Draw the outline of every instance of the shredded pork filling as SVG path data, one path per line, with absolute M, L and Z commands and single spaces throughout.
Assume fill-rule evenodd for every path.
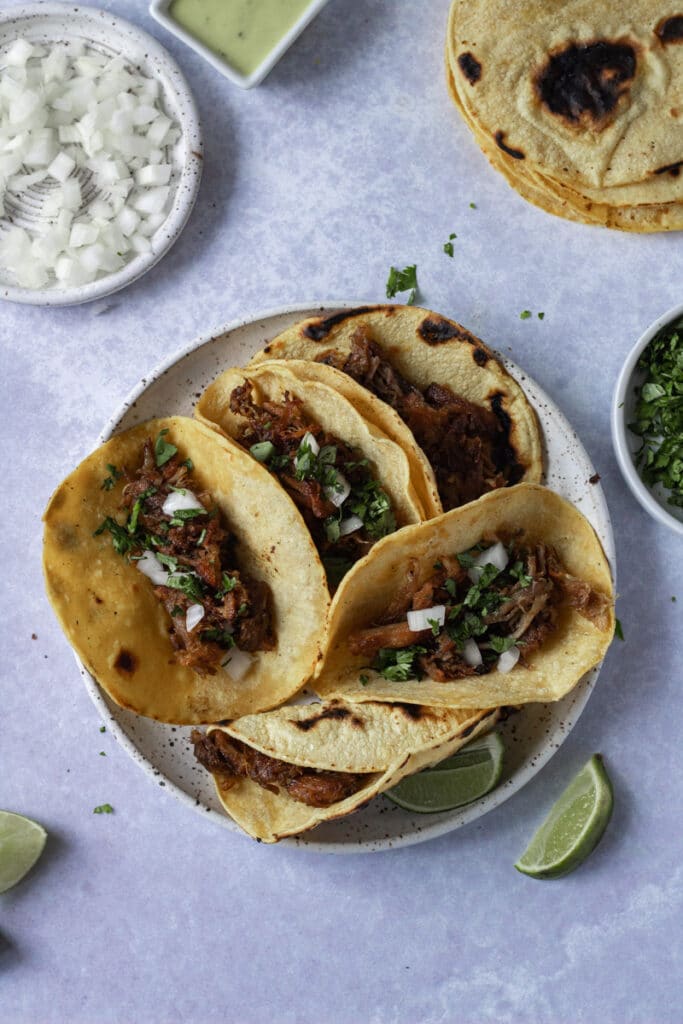
M 231 392 L 230 410 L 244 418 L 244 424 L 237 439 L 246 448 L 273 446 L 269 455 L 261 455 L 261 460 L 275 475 L 301 511 L 328 573 L 328 580 L 333 588 L 345 572 L 369 551 L 377 539 L 393 531 L 396 525 L 389 498 L 375 479 L 362 455 L 337 437 L 326 431 L 306 414 L 302 401 L 287 393 L 283 402 L 264 401 L 259 405 L 253 398 L 253 383 L 248 381 Z M 340 506 L 331 500 L 340 479 L 347 481 L 351 489 L 349 496 Z M 339 527 L 353 513 L 363 521 L 350 532 L 342 533 Z M 304 451 L 312 436 L 320 452 Z
M 446 385 L 432 383 L 423 391 L 408 382 L 388 361 L 366 327 L 358 327 L 352 339 L 350 354 L 334 353 L 322 356 L 320 360 L 344 372 L 393 408 L 408 425 L 433 467 L 445 511 L 464 504 L 492 490 L 519 482 L 524 471 L 509 443 L 505 412 L 499 415 L 456 394 Z
M 221 788 L 225 790 L 231 788 L 241 778 L 247 778 L 273 793 L 277 794 L 282 790 L 293 799 L 310 806 L 324 808 L 341 801 L 358 791 L 368 777 L 362 774 L 317 770 L 291 764 L 263 754 L 258 751 L 218 730 L 205 735 L 198 730 L 193 730 L 191 736 L 196 758 L 201 765 L 218 777 Z
M 494 538 L 459 556 L 440 556 L 430 577 L 420 580 L 417 561 L 411 558 L 406 569 L 404 582 L 382 618 L 372 625 L 349 634 L 348 645 L 352 654 L 367 657 L 386 679 L 399 680 L 426 676 L 440 682 L 489 673 L 497 667 L 500 655 L 516 647 L 523 665 L 556 629 L 559 610 L 564 605 L 572 607 L 602 630 L 609 626 L 609 599 L 565 571 L 553 549 L 541 543 L 528 548 L 514 543 L 506 545 L 507 563 L 503 570 L 489 564 L 471 570 L 478 554 L 498 542 Z M 444 626 L 433 620 L 418 632 L 410 629 L 407 619 L 408 612 L 422 611 L 445 605 Z M 481 658 L 466 657 L 466 646 L 474 642 Z
M 203 507 L 192 512 L 164 513 L 163 507 L 170 494 L 192 490 L 191 468 L 176 451 L 161 466 L 154 442 L 148 438 L 144 445 L 142 464 L 133 475 L 123 470 L 125 481 L 121 506 L 130 513 L 123 528 L 111 519 L 106 520 L 99 532 L 110 531 L 115 548 L 134 560 L 150 549 L 161 563 L 160 568 L 168 568 L 168 585 L 154 585 L 154 594 L 167 611 L 170 619 L 169 634 L 178 662 L 201 674 L 215 674 L 231 648 L 236 647 L 245 652 L 271 650 L 275 645 L 271 606 L 272 598 L 269 586 L 236 570 L 233 552 L 234 541 L 206 492 L 195 495 Z M 187 629 L 187 611 L 193 605 L 200 605 L 204 613 L 195 628 Z

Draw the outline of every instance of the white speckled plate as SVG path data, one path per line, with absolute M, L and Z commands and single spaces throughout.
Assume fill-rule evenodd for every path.
M 320 852 L 337 853 L 371 852 L 420 842 L 447 833 L 495 808 L 528 782 L 550 759 L 576 723 L 597 680 L 599 668 L 594 670 L 562 701 L 549 705 L 530 705 L 507 721 L 501 730 L 506 746 L 505 768 L 502 782 L 493 792 L 465 808 L 432 815 L 415 815 L 398 808 L 383 797 L 376 798 L 367 808 L 347 818 L 320 826 L 309 834 L 282 842 Z M 267 312 L 251 320 L 234 322 L 213 335 L 206 335 L 145 378 L 107 425 L 98 442 L 149 418 L 167 415 L 192 415 L 194 404 L 204 389 L 226 367 L 243 364 L 270 339 L 295 322 L 308 316 L 350 308 L 364 303 L 330 302 L 317 306 L 300 306 Z M 135 761 L 163 787 L 211 820 L 233 831 L 240 831 L 222 810 L 209 775 L 195 764 L 189 741 L 190 728 L 166 725 L 135 715 L 114 705 L 81 666 L 87 689 L 117 739 Z M 534 381 L 506 359 L 506 367 L 523 386 L 539 417 L 546 443 L 548 485 L 578 506 L 595 527 L 613 568 L 615 563 L 614 543 L 609 515 L 599 482 L 590 483 L 595 471 L 582 444 L 561 412 Z
M 3 54 L 18 37 L 37 45 L 83 40 L 88 50 L 113 57 L 120 54 L 144 76 L 158 80 L 161 88 L 161 102 L 166 113 L 180 130 L 180 139 L 172 146 L 166 146 L 165 160 L 172 165 L 172 204 L 164 222 L 150 239 L 151 251 L 133 256 L 121 269 L 81 286 L 65 288 L 53 287 L 36 290 L 18 287 L 7 270 L 0 267 L 0 298 L 26 304 L 53 306 L 73 305 L 102 298 L 125 287 L 142 276 L 162 258 L 179 237 L 192 211 L 201 181 L 203 160 L 201 127 L 195 102 L 188 85 L 176 62 L 151 35 L 106 10 L 63 3 L 46 2 L 9 8 L 0 12 L 0 74 Z M 48 179 L 29 189 L 6 207 L 14 224 L 29 229 L 43 220 L 42 205 L 55 182 Z M 99 194 L 92 183 L 90 171 L 75 171 L 83 190 L 82 213 Z

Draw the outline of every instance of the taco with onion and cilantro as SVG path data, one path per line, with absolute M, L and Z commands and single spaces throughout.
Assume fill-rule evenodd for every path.
M 322 382 L 302 379 L 292 372 L 288 364 L 264 364 L 249 370 L 227 369 L 201 396 L 195 411 L 197 418 L 232 438 L 269 471 L 298 508 L 307 525 L 326 571 L 330 590 L 334 591 L 346 572 L 372 549 L 375 543 L 405 525 L 416 523 L 425 518 L 423 508 L 413 485 L 409 459 L 399 446 L 374 425 L 366 421 L 343 396 Z
M 592 526 L 576 508 L 556 494 L 538 485 L 523 484 L 495 491 L 466 506 L 407 529 L 377 545 L 368 559 L 347 577 L 332 603 L 324 654 L 314 686 L 322 698 L 341 697 L 352 700 L 404 701 L 453 708 L 489 707 L 559 700 L 603 658 L 615 632 L 614 599 L 610 567 Z
M 89 672 L 118 705 L 161 721 L 190 724 L 214 722 L 277 706 L 297 692 L 310 675 L 317 660 L 329 598 L 322 566 L 303 520 L 267 470 L 230 441 L 191 419 L 175 417 L 150 421 L 114 437 L 83 461 L 55 492 L 45 513 L 44 567 L 48 596 L 67 637 Z
M 462 325 L 431 311 L 412 306 L 384 305 L 357 308 L 299 322 L 272 340 L 253 359 L 248 369 L 265 361 L 286 360 L 295 374 L 323 382 L 345 396 L 369 423 L 373 423 L 407 452 L 413 470 L 414 484 L 428 516 L 463 505 L 493 490 L 523 482 L 540 483 L 543 473 L 542 439 L 536 415 L 521 387 L 491 349 Z

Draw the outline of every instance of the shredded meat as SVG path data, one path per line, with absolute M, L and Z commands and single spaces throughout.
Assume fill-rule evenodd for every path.
M 178 662 L 201 674 L 215 674 L 228 649 L 233 645 L 247 652 L 274 649 L 275 643 L 271 610 L 272 595 L 268 586 L 234 569 L 233 540 L 212 503 L 210 495 L 204 492 L 196 494 L 207 512 L 186 520 L 179 526 L 172 526 L 162 507 L 172 488 L 192 490 L 191 470 L 177 452 L 161 467 L 157 467 L 153 442 L 148 438 L 144 444 L 142 464 L 134 475 L 127 474 L 123 497 L 123 507 L 132 510 L 138 499 L 142 499 L 136 524 L 158 540 L 155 551 L 177 560 L 178 572 L 195 572 L 203 592 L 201 598 L 172 587 L 155 586 L 154 593 L 168 612 L 171 622 L 169 634 Z M 199 625 L 189 632 L 186 627 L 186 614 L 189 606 L 201 602 L 205 614 Z M 229 592 L 217 597 L 226 571 L 234 584 Z
M 416 645 L 427 650 L 413 653 L 420 671 L 434 680 L 441 682 L 487 673 L 495 667 L 501 643 L 518 642 L 522 664 L 528 663 L 530 656 L 544 644 L 556 627 L 559 609 L 564 604 L 575 608 L 602 630 L 609 628 L 609 597 L 594 590 L 589 584 L 566 573 L 553 549 L 543 544 L 526 547 L 514 541 L 507 545 L 509 556 L 508 567 L 491 582 L 491 598 L 484 596 L 481 610 L 475 611 L 479 599 L 466 570 L 456 556 L 440 556 L 428 577 L 420 580 L 417 559 L 410 559 L 405 570 L 405 579 L 385 613 L 373 625 L 350 633 L 347 641 L 351 653 L 372 659 L 382 650 L 402 650 Z M 415 632 L 408 628 L 407 613 L 439 605 L 446 606 L 446 625 L 435 637 L 431 629 Z M 464 636 L 474 638 L 483 656 L 482 664 L 472 668 L 463 658 Z M 474 615 L 473 633 L 459 632 L 468 615 Z M 483 543 L 486 548 L 498 539 L 489 537 Z
M 257 390 L 248 379 L 244 384 L 234 389 L 230 397 L 230 409 L 244 420 L 237 439 L 246 449 L 264 441 L 273 444 L 277 456 L 268 465 L 300 510 L 324 562 L 333 558 L 340 576 L 368 552 L 377 538 L 371 537 L 365 527 L 333 540 L 328 536 L 325 521 L 337 514 L 338 508 L 325 494 L 325 487 L 316 479 L 297 479 L 293 472 L 294 461 L 303 437 L 308 433 L 314 437 L 320 448 L 333 447 L 336 455 L 330 466 L 340 471 L 352 486 L 361 486 L 371 478 L 370 472 L 359 454 L 337 437 L 326 431 L 307 414 L 300 399 L 287 393 L 282 402 L 256 401 Z M 328 581 L 332 590 L 336 581 L 328 565 Z
M 193 730 L 191 736 L 196 758 L 208 770 L 219 777 L 221 786 L 227 789 L 240 778 L 248 778 L 273 793 L 277 793 L 282 789 L 292 798 L 313 807 L 328 807 L 343 800 L 360 789 L 368 777 L 361 774 L 317 770 L 292 764 L 267 756 L 218 730 L 206 735 L 197 730 Z
M 393 367 L 373 340 L 367 327 L 356 328 L 349 354 L 329 353 L 320 359 L 346 373 L 382 400 L 393 407 L 409 427 L 434 469 L 443 505 L 446 510 L 468 502 L 491 490 L 518 482 L 524 474 L 524 467 L 519 464 L 509 442 L 505 415 L 500 416 L 455 394 L 448 386 L 432 383 L 423 391 L 411 384 Z

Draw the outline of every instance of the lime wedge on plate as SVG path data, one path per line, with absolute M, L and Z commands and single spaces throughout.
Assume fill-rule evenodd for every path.
M 41 826 L 28 818 L 6 811 L 0 811 L 0 893 L 10 889 L 22 879 L 40 857 L 46 841 L 47 834 Z
M 594 849 L 603 835 L 611 816 L 613 807 L 613 793 L 611 784 L 600 756 L 596 754 L 586 764 L 571 782 L 553 806 L 548 816 L 534 835 L 529 845 L 514 867 L 521 872 L 536 878 L 547 879 L 559 877 L 568 873 L 580 865 Z
M 498 782 L 502 773 L 504 745 L 498 733 L 493 733 L 480 740 L 475 741 L 444 761 L 415 775 L 406 777 L 384 794 L 400 807 L 413 812 L 424 813 L 434 813 L 452 809 L 471 802 L 489 792 Z

